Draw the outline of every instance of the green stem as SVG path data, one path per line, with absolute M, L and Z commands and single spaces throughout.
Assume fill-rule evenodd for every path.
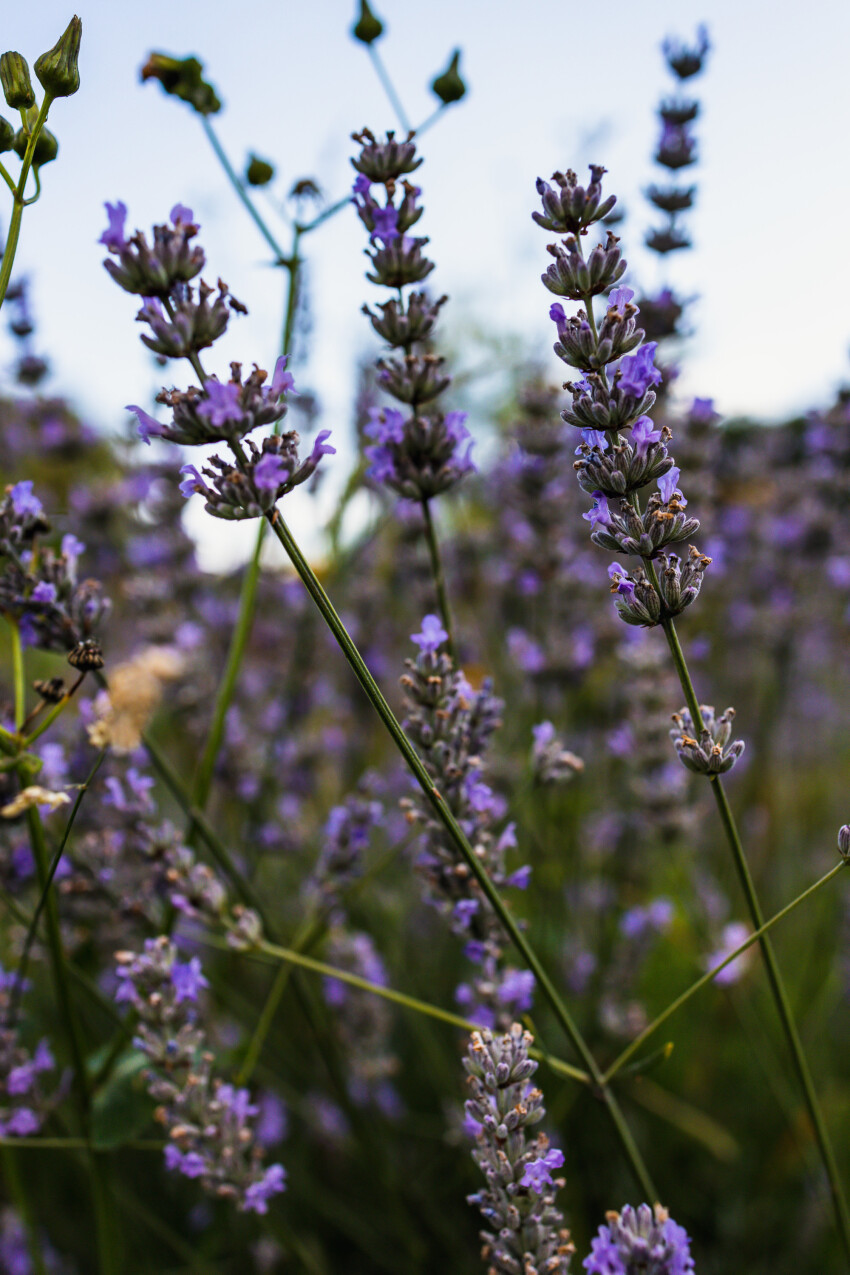
M 700 990 L 709 983 L 725 968 L 737 959 L 775 925 L 840 872 L 847 865 L 843 860 L 767 921 L 724 959 L 702 976 L 666 1007 L 664 1011 L 639 1033 L 610 1066 L 604 1075 L 609 1083 L 635 1053 L 655 1032 L 665 1022 Z
M 250 1041 L 242 1064 L 236 1078 L 236 1083 L 241 1086 L 246 1085 L 252 1075 L 258 1061 L 278 1007 L 287 987 L 292 969 L 292 964 L 282 964 L 276 975 Z M 311 946 L 322 929 L 322 922 L 318 915 L 309 920 L 295 937 L 291 950 L 298 953 L 302 953 Z
M 201 119 L 202 125 L 215 154 L 235 191 L 266 242 L 275 254 L 276 263 L 284 263 L 285 253 L 270 230 L 248 194 L 225 152 L 216 134 L 208 117 L 204 115 Z
M 47 846 L 40 814 L 35 807 L 27 811 L 30 838 L 40 887 L 47 899 L 46 908 L 48 943 L 55 988 L 72 1058 L 74 1087 L 80 1120 L 87 1145 L 100 1275 L 112 1275 L 116 1270 L 114 1259 L 115 1251 L 111 1238 L 108 1195 L 100 1158 L 92 1149 L 89 1141 L 91 1096 L 82 1045 L 69 988 L 54 891 L 48 885 Z
M 47 902 L 52 883 L 70 836 L 71 831 L 82 801 L 105 757 L 106 753 L 105 749 L 100 752 L 92 769 L 83 784 L 79 786 L 78 794 L 66 824 L 61 841 L 49 866 L 39 899 L 29 924 L 10 997 L 9 1010 L 9 1026 L 13 1026 L 16 1019 L 30 955 L 40 918 Z
M 828 1179 L 838 1224 L 846 1254 L 850 1259 L 850 1216 L 834 1152 L 770 936 L 763 932 L 759 940 L 775 1004 L 814 1130 L 816 1140 Z M 709 780 L 754 928 L 760 930 L 764 929 L 764 918 L 735 820 L 719 775 L 711 775 Z M 673 621 L 668 619 L 662 625 L 696 731 L 702 731 L 703 723 L 698 701 Z
M 459 854 L 475 877 L 498 918 L 531 972 L 558 1021 L 591 1077 L 598 1095 L 606 1105 L 628 1159 L 643 1191 L 652 1199 L 659 1198 L 614 1096 L 605 1084 L 602 1072 L 565 1004 L 531 946 L 504 903 L 483 866 L 392 711 L 324 590 L 276 508 L 267 515 L 268 521 L 336 640 L 363 689 L 423 792 L 436 817 L 445 829 Z M 237 444 L 237 458 L 244 462 Z
M 448 635 L 448 652 L 456 666 L 456 657 L 452 621 L 439 546 L 431 514 L 429 498 L 424 497 L 421 502 L 426 539 L 428 545 L 433 579 L 443 625 Z
M 368 44 L 368 52 L 377 76 L 400 123 L 405 132 L 410 132 L 410 123 L 401 101 L 377 49 L 374 44 Z
M 463 1017 L 389 987 L 375 983 L 350 972 L 325 963 L 293 948 L 285 948 L 264 940 L 256 951 L 275 960 L 298 966 L 328 978 L 332 978 L 415 1012 L 458 1028 L 466 1032 L 480 1030 L 478 1025 Z M 586 1085 L 591 1084 L 591 1077 L 584 1071 L 540 1049 L 534 1049 L 533 1053 L 559 1074 Z
M 45 123 L 53 97 L 48 93 L 44 97 L 36 120 L 29 137 L 22 162 L 18 182 L 13 194 L 13 208 L 6 239 L 0 270 L 0 308 L 5 298 L 15 258 L 20 233 L 24 204 L 24 191 L 31 166 L 37 140 Z
M 25 719 L 25 674 L 23 652 L 19 627 L 16 622 L 10 621 L 12 652 L 14 698 L 14 717 L 16 730 L 19 730 Z
M 253 622 L 259 578 L 264 524 L 261 524 L 253 555 L 244 577 L 237 620 L 232 636 L 224 673 L 218 688 L 212 723 L 194 781 L 192 796 L 193 804 L 202 810 L 206 806 L 224 733 L 226 716 L 232 702 L 241 665 L 250 636 Z M 191 838 L 193 829 L 191 825 L 186 835 Z

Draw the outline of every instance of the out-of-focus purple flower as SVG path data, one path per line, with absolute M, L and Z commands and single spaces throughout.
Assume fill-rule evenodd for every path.
M 608 310 L 614 309 L 621 312 L 633 299 L 635 295 L 633 290 L 625 286 L 619 286 L 610 293 L 608 299 Z M 635 311 L 639 312 L 638 307 L 634 307 Z
M 52 603 L 56 601 L 57 595 L 57 589 L 55 584 L 49 582 L 41 581 L 35 586 L 30 596 L 32 601 L 44 603 Z
M 196 467 L 190 464 L 181 466 L 180 473 L 186 475 L 179 485 L 179 489 L 182 496 L 188 498 L 197 491 L 204 495 L 208 489 Z
M 142 440 L 149 446 L 151 437 L 161 437 L 163 433 L 163 426 L 139 406 L 135 405 L 127 405 L 125 410 L 132 412 L 137 416 L 137 432 Z
M 706 971 L 710 970 L 724 960 L 748 939 L 751 932 L 745 923 L 731 922 L 723 927 L 718 948 L 706 958 L 704 964 Z M 715 975 L 715 982 L 724 986 L 732 985 L 743 977 L 752 960 L 753 948 L 749 948 Z
M 43 509 L 41 501 L 33 495 L 33 488 L 34 484 L 32 480 L 24 480 L 11 487 L 9 494 L 14 511 L 19 517 L 38 517 L 42 515 Z
M 199 958 L 195 956 L 185 963 L 175 962 L 171 970 L 171 979 L 174 986 L 176 1001 L 179 1003 L 186 1000 L 197 1001 L 199 990 L 210 985 L 203 974 Z
M 400 233 L 398 229 L 398 215 L 395 207 L 389 205 L 383 208 L 377 205 L 372 211 L 372 216 L 374 227 L 371 236 L 373 240 L 380 239 L 385 245 L 400 237 Z
M 503 1004 L 511 1008 L 512 1012 L 518 1015 L 531 1009 L 533 1002 L 533 996 L 535 985 L 534 975 L 529 970 L 508 969 L 502 979 L 497 990 L 497 998 Z
M 244 1207 L 246 1211 L 251 1211 L 261 1214 L 266 1214 L 268 1210 L 268 1201 L 272 1196 L 285 1190 L 286 1182 L 286 1172 L 281 1164 L 273 1164 L 267 1168 L 262 1178 L 248 1187 L 245 1193 Z
M 126 246 L 125 227 L 127 212 L 127 205 L 120 201 L 116 204 L 105 203 L 108 220 L 108 226 L 101 236 L 98 241 L 112 251 L 119 252 Z
M 438 616 L 434 614 L 429 614 L 424 617 L 420 632 L 411 636 L 411 640 L 418 645 L 423 653 L 428 652 L 435 653 L 441 645 L 448 640 L 448 634 Z

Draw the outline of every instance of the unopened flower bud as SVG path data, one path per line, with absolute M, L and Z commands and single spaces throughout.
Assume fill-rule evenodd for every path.
M 4 153 L 12 149 L 15 135 L 15 129 L 4 117 L 0 116 L 0 153 Z
M 53 48 L 40 56 L 34 64 L 34 70 L 46 93 L 53 97 L 66 97 L 76 93 L 80 85 L 78 62 L 82 28 L 81 19 L 75 14 L 65 31 Z
M 32 162 L 33 168 L 38 168 L 56 159 L 59 147 L 58 141 L 53 133 L 43 127 L 38 135 L 33 152 Z M 14 137 L 13 148 L 18 156 L 23 159 L 29 143 L 31 134 L 23 129 L 19 129 Z
M 104 659 L 99 643 L 92 639 L 85 639 L 74 646 L 68 655 L 68 662 L 74 667 L 82 671 L 88 671 L 100 669 L 104 666 Z
M 850 825 L 844 825 L 839 829 L 838 836 L 838 847 L 841 857 L 846 861 L 850 860 Z
M 251 153 L 245 172 L 245 179 L 252 186 L 263 186 L 271 182 L 274 176 L 275 170 L 273 165 Z
M 14 109 L 26 109 L 34 105 L 36 100 L 30 77 L 29 67 L 26 60 L 21 54 L 14 51 L 8 51 L 0 55 L 0 81 L 7 104 Z
M 222 105 L 212 85 L 202 79 L 203 65 L 196 57 L 180 59 L 154 51 L 140 71 L 142 82 L 152 79 L 158 80 L 167 94 L 176 96 L 190 105 L 195 111 L 204 116 L 217 113 Z
M 460 50 L 455 50 L 452 55 L 447 69 L 433 80 L 431 86 L 432 91 L 443 104 L 447 105 L 460 100 L 467 92 L 466 86 L 459 72 Z
M 384 30 L 384 24 L 373 11 L 367 0 L 361 0 L 359 18 L 351 30 L 351 35 L 360 42 L 369 45 L 379 39 Z

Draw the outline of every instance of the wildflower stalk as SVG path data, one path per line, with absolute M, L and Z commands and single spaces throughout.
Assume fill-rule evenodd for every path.
M 92 769 L 83 784 L 79 786 L 79 791 L 66 824 L 61 841 L 49 866 L 35 910 L 29 923 L 16 974 L 15 983 L 10 996 L 9 1011 L 10 1026 L 15 1022 L 20 1002 L 32 945 L 34 941 L 39 921 L 46 905 L 54 877 L 60 863 L 81 803 L 105 757 L 106 753 L 105 748 L 99 754 Z
M 372 982 L 358 975 L 316 959 L 295 948 L 287 948 L 262 940 L 256 952 L 277 961 L 284 961 L 328 978 L 332 978 L 410 1010 L 469 1032 L 476 1030 L 476 1024 L 461 1016 L 392 988 Z M 559 1074 L 586 1085 L 593 1084 L 588 1073 L 540 1049 L 533 1053 Z
M 606 1071 L 605 1078 L 608 1082 L 615 1076 L 657 1029 L 675 1013 L 700 990 L 715 979 L 719 973 L 743 954 L 776 924 L 838 874 L 847 864 L 842 860 L 756 930 L 740 945 L 696 981 L 671 1003 L 633 1039 Z
M 263 237 L 275 255 L 275 264 L 285 264 L 285 254 L 251 199 L 247 193 L 220 142 L 208 116 L 202 113 L 200 117 L 204 131 L 217 158 L 235 191 Z
M 24 198 L 24 191 L 31 167 L 37 141 L 45 124 L 53 96 L 46 92 L 28 140 L 22 163 L 18 181 L 13 192 L 13 209 L 8 228 L 2 260 L 0 264 L 0 308 L 5 298 L 15 258 L 20 233 L 23 210 L 27 202 Z
M 771 939 L 767 933 L 762 933 L 759 939 L 771 989 L 781 1024 L 804 1097 L 830 1187 L 837 1219 L 846 1253 L 850 1259 L 850 1216 L 832 1144 Z M 708 776 L 754 928 L 761 931 L 764 927 L 764 917 L 733 813 L 719 774 Z M 697 730 L 702 731 L 703 723 L 695 691 L 673 621 L 668 619 L 663 626 L 688 707 Z
M 279 511 L 275 509 L 267 515 L 269 523 L 336 640 L 359 682 L 422 790 L 435 815 L 443 825 L 462 858 L 479 883 L 485 896 L 535 979 L 561 1027 L 578 1054 L 608 1110 L 628 1159 L 643 1191 L 651 1198 L 657 1198 L 657 1193 L 615 1097 L 605 1083 L 602 1072 L 563 1000 L 472 849 L 465 835 L 433 783 L 424 765 L 408 739 L 319 581 L 300 549 Z M 235 450 L 238 458 L 244 465 L 245 459 L 237 443 Z
M 48 883 L 47 845 L 41 816 L 35 807 L 26 811 L 30 839 L 40 887 L 46 898 L 46 916 L 49 953 L 57 999 L 71 1053 L 73 1069 L 73 1083 L 80 1121 L 87 1147 L 100 1275 L 112 1275 L 116 1270 L 114 1249 L 110 1238 L 112 1229 L 109 1214 L 109 1202 L 100 1159 L 91 1147 L 90 1136 L 91 1094 L 79 1030 L 68 983 L 65 954 L 63 950 L 55 895 Z
M 25 720 L 25 676 L 23 651 L 19 627 L 14 621 L 10 621 L 13 675 L 14 713 L 15 726 L 18 731 Z
M 367 47 L 370 58 L 377 76 L 395 113 L 402 128 L 406 133 L 411 131 L 409 119 L 398 94 L 380 55 L 374 43 L 369 43 Z
M 434 584 L 443 625 L 448 635 L 447 650 L 452 662 L 456 664 L 454 637 L 451 614 L 439 546 L 430 509 L 430 500 L 423 497 L 421 504 Z
M 813 1126 L 821 1157 L 829 1182 L 838 1224 L 845 1250 L 850 1258 L 850 1218 L 832 1146 L 770 937 L 764 931 L 759 938 L 772 993 Z M 765 922 L 735 820 L 719 774 L 708 775 L 755 931 L 762 931 Z M 700 735 L 704 728 L 702 714 L 673 619 L 668 616 L 660 620 L 695 729 Z M 594 337 L 594 342 L 598 347 L 598 333 L 593 315 L 593 292 L 588 292 L 581 296 Z M 657 595 L 662 595 L 652 557 L 642 557 L 646 573 Z M 636 489 L 629 499 L 636 512 L 640 513 L 640 501 Z M 581 237 L 579 233 L 575 238 L 577 255 L 583 260 Z

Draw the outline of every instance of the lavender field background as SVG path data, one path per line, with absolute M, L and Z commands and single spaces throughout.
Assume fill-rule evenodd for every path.
M 838 1273 L 849 1266 L 850 954 L 847 701 L 850 606 L 850 388 L 841 219 L 848 179 L 840 158 L 850 94 L 842 69 L 850 18 L 825 3 L 768 26 L 756 4 L 614 6 L 607 20 L 553 6 L 327 6 L 299 13 L 251 0 L 234 15 L 195 3 L 84 11 L 78 92 L 63 57 L 34 68 L 72 16 L 53 2 L 8 16 L 0 42 L 27 56 L 36 93 L 60 85 L 47 122 L 60 150 L 39 172 L 2 305 L 0 634 L 0 1270 L 11 1272 L 467 1272 Z M 666 1008 L 817 882 L 816 888 L 649 1033 Z M 1 187 L 0 225 L 11 240 L 12 193 Z M 0 158 L 16 182 L 21 162 L 11 147 Z M 20 82 L 0 61 L 6 102 Z

